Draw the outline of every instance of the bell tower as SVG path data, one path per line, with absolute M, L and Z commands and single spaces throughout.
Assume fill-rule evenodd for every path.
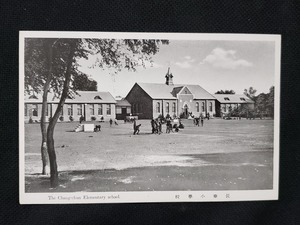
M 171 72 L 170 74 L 170 67 L 168 67 L 168 71 L 165 77 L 166 79 L 166 85 L 174 85 L 173 82 L 173 78 L 172 80 L 173 76 Z

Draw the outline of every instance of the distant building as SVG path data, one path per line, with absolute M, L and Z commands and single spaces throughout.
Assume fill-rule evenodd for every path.
M 216 116 L 222 116 L 222 114 L 225 114 L 229 112 L 230 108 L 233 109 L 238 107 L 242 107 L 247 105 L 250 109 L 253 109 L 254 107 L 254 101 L 253 101 L 245 95 L 241 94 L 215 94 L 214 96 L 216 99 Z
M 120 120 L 124 120 L 125 118 L 131 114 L 131 105 L 127 100 L 123 98 L 124 99 L 117 100 L 116 107 L 116 119 Z
M 173 77 L 169 69 L 165 77 L 166 79 L 165 84 L 145 83 L 135 83 L 125 99 L 131 104 L 132 114 L 137 116 L 142 119 L 149 119 L 158 117 L 160 115 L 165 116 L 168 114 L 171 116 L 179 116 L 187 118 L 190 114 L 198 117 L 201 113 L 204 115 L 208 114 L 212 117 L 215 113 L 215 97 L 198 85 L 184 84 L 173 84 Z
M 67 98 L 61 112 L 61 117 L 63 121 L 69 121 L 71 116 L 77 122 L 82 115 L 86 121 L 91 121 L 94 116 L 98 122 L 103 116 L 103 120 L 116 119 L 116 101 L 113 97 L 109 92 L 81 91 L 78 91 L 78 95 L 75 95 L 73 99 Z M 25 122 L 28 122 L 30 118 L 34 121 L 40 121 L 41 116 L 42 104 L 42 95 L 26 95 L 25 98 Z M 49 93 L 48 96 L 48 105 L 46 113 L 46 120 L 53 116 L 56 110 L 59 100 L 58 98 L 55 98 L 53 94 Z

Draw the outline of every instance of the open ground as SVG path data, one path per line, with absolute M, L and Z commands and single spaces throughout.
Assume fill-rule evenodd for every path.
M 25 124 L 25 192 L 36 192 L 115 191 L 150 191 L 191 190 L 252 190 L 273 189 L 273 120 L 232 120 L 213 119 L 204 121 L 204 126 L 196 127 L 191 120 L 183 120 L 185 128 L 176 133 L 166 134 L 164 124 L 163 129 L 164 133 L 160 135 L 151 134 L 150 120 L 140 120 L 136 123 L 141 125 L 140 135 L 133 135 L 133 124 L 120 122 L 118 126 L 95 122 L 102 125 L 101 132 L 90 133 L 78 132 L 73 131 L 78 123 L 72 122 L 57 123 L 54 136 L 60 182 L 60 186 L 55 189 L 49 188 L 49 177 L 40 175 L 42 166 L 40 151 L 41 137 L 39 124 Z

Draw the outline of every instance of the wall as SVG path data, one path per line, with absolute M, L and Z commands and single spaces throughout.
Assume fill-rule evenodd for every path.
M 105 121 L 109 121 L 111 117 L 114 120 L 116 117 L 116 113 L 115 104 L 110 104 L 111 106 L 111 115 L 107 115 L 106 111 L 107 107 L 107 104 L 102 104 L 103 108 L 103 115 L 99 115 L 98 114 L 98 104 L 94 104 L 94 114 L 96 115 L 91 115 L 90 112 L 89 104 L 73 104 L 65 103 L 63 107 L 63 112 L 62 117 L 63 115 L 63 121 L 70 121 L 68 113 L 68 106 L 72 104 L 73 113 L 72 118 L 73 116 L 74 121 L 79 121 L 81 115 L 78 115 L 77 109 L 77 105 L 82 105 L 82 116 L 86 115 L 86 121 L 91 121 L 91 116 L 95 116 L 97 121 L 100 121 L 101 117 L 103 116 Z M 36 121 L 40 121 L 42 106 L 42 104 L 37 104 L 38 106 L 38 116 L 33 116 L 32 113 L 32 104 L 26 103 L 27 105 L 27 116 L 25 116 L 25 122 L 29 122 L 29 118 L 31 117 L 34 122 Z M 54 103 L 50 104 L 48 104 L 48 116 L 46 116 L 46 120 L 48 123 L 49 118 L 51 115 L 53 116 L 57 108 L 58 104 Z M 58 118 L 58 122 L 61 122 L 60 118 L 59 120 Z M 85 115 L 84 112 L 84 108 L 85 110 Z M 52 111 L 51 113 L 51 109 L 52 107 Z
M 148 94 L 141 88 L 136 84 L 135 84 L 129 93 L 126 97 L 126 99 L 131 105 L 131 111 L 132 115 L 137 115 L 139 119 L 151 119 L 153 116 L 153 109 L 152 100 Z

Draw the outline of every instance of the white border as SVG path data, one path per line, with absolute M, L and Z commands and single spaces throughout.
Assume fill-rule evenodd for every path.
M 20 204 L 76 204 L 99 203 L 122 203 L 145 202 L 204 202 L 245 201 L 268 200 L 278 200 L 279 182 L 279 147 L 280 103 L 280 74 L 281 52 L 281 35 L 238 34 L 206 34 L 184 33 L 127 33 L 105 32 L 74 32 L 40 31 L 20 31 L 19 36 L 19 184 Z M 144 191 L 138 192 L 86 192 L 52 193 L 25 193 L 25 175 L 24 122 L 24 39 L 29 37 L 34 38 L 102 38 L 129 39 L 139 38 L 152 39 L 185 40 L 208 40 L 253 41 L 269 41 L 275 43 L 275 103 L 274 126 L 273 184 L 273 190 L 248 190 L 234 191 L 230 190 L 218 191 L 164 191 L 148 192 Z M 93 197 L 97 199 L 85 199 L 85 196 Z M 180 199 L 175 199 L 175 195 L 180 195 Z M 191 199 L 187 196 L 191 194 L 194 196 Z M 119 197 L 111 200 L 110 196 Z M 227 198 L 229 193 L 230 198 Z

